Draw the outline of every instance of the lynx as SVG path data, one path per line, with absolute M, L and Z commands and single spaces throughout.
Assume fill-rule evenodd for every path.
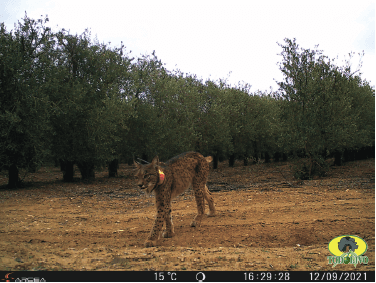
M 155 192 L 157 214 L 150 234 L 145 243 L 145 247 L 151 247 L 156 245 L 164 223 L 165 227 L 161 237 L 168 238 L 175 236 L 171 213 L 171 202 L 172 198 L 182 193 L 191 186 L 193 189 L 197 206 L 198 212 L 191 224 L 192 227 L 199 226 L 204 215 L 205 206 L 204 199 L 208 202 L 210 212 L 208 216 L 214 216 L 215 212 L 214 201 L 206 185 L 207 179 L 209 172 L 209 164 L 212 160 L 211 156 L 205 157 L 196 152 L 186 152 L 175 157 L 169 160 L 165 163 L 159 162 L 157 155 L 150 164 L 142 165 L 134 161 L 134 163 L 137 167 L 136 177 L 138 178 L 137 185 L 148 193 Z

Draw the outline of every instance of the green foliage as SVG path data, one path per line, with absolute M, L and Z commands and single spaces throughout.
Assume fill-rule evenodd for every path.
M 199 151 L 205 154 L 220 155 L 226 155 L 232 151 L 231 137 L 230 132 L 230 120 L 228 119 L 229 109 L 224 94 L 225 89 L 219 85 L 219 86 L 213 82 L 208 80 L 203 86 L 202 91 L 198 93 L 197 99 L 199 104 L 198 106 L 195 129 L 198 135 L 198 142 L 196 145 Z
M 49 113 L 50 107 L 49 102 L 48 85 L 52 78 L 50 72 L 52 64 L 48 56 L 53 44 L 50 29 L 45 26 L 48 18 L 36 20 L 29 19 L 25 13 L 23 23 L 19 22 L 15 31 L 7 32 L 3 22 L 0 27 L 0 144 L 0 168 L 14 168 L 15 175 L 10 171 L 9 187 L 19 186 L 18 168 L 27 168 L 33 171 L 42 163 L 49 152 L 49 141 L 51 136 L 49 120 Z
M 284 125 L 283 137 L 285 149 L 297 151 L 303 151 L 308 160 L 307 170 L 309 179 L 314 175 L 313 169 L 322 155 L 324 157 L 329 153 L 340 151 L 350 148 L 357 148 L 374 144 L 374 126 L 371 116 L 374 111 L 374 95 L 367 84 L 363 84 L 359 77 L 353 77 L 349 68 L 340 68 L 336 66 L 326 56 L 322 55 L 322 51 L 299 48 L 295 40 L 285 39 L 285 45 L 280 44 L 283 50 L 281 54 L 283 58 L 280 68 L 285 77 L 284 81 L 279 83 L 282 92 L 281 97 L 282 121 Z M 370 105 L 366 112 L 362 115 L 358 101 L 367 100 Z M 366 126 L 361 125 L 361 119 Z M 368 117 L 362 120 L 361 116 Z
M 313 157 L 313 160 L 306 158 L 302 158 L 296 161 L 296 164 L 294 164 L 293 169 L 294 177 L 297 179 L 304 180 L 308 180 L 312 178 L 312 176 L 316 175 L 317 176 L 322 177 L 326 176 L 329 169 L 329 164 L 325 161 L 323 157 L 319 155 Z
M 191 74 L 184 74 L 179 70 L 169 71 L 154 53 L 135 59 L 126 54 L 124 46 L 114 48 L 91 39 L 90 31 L 86 31 L 80 35 L 72 35 L 64 29 L 54 34 L 45 25 L 48 19 L 33 20 L 26 16 L 14 32 L 7 32 L 3 23 L 0 29 L 0 167 L 10 170 L 10 185 L 16 186 L 18 182 L 18 168 L 28 168 L 34 170 L 47 158 L 61 161 L 65 171 L 70 173 L 68 180 L 73 178 L 73 164 L 77 163 L 83 178 L 94 177 L 94 169 L 115 160 L 130 161 L 134 155 L 150 160 L 156 155 L 165 160 L 183 152 L 193 150 L 219 158 L 254 158 L 292 152 L 303 157 L 294 168 L 296 178 L 309 179 L 316 175 L 324 176 L 328 167 L 325 158 L 331 155 L 374 146 L 375 126 L 375 90 L 352 71 L 349 62 L 343 67 L 339 67 L 316 47 L 312 50 L 299 47 L 295 40 L 285 39 L 285 44 L 278 44 L 282 47 L 280 69 L 284 76 L 277 93 L 257 92 L 251 93 L 249 84 L 229 85 L 226 80 L 202 80 Z
M 153 156 L 157 154 L 163 154 L 164 146 L 160 144 L 160 140 L 169 134 L 170 128 L 163 128 L 164 122 L 160 110 L 163 111 L 164 105 L 169 105 L 169 100 L 165 92 L 165 87 L 169 81 L 169 77 L 160 60 L 153 54 L 153 57 L 149 56 L 144 56 L 138 59 L 136 63 L 132 65 L 132 84 L 134 96 L 134 110 L 136 114 L 130 121 L 130 131 L 127 139 L 122 142 L 127 145 L 127 150 L 123 152 L 125 156 L 132 156 L 133 154 L 137 156 Z
M 53 151 L 55 159 L 66 161 L 75 162 L 79 165 L 83 179 L 88 175 L 93 176 L 94 166 L 100 166 L 111 160 L 118 158 L 122 138 L 128 130 L 127 121 L 132 114 L 132 110 L 123 91 L 128 83 L 123 79 L 129 77 L 130 61 L 122 55 L 122 48 L 112 50 L 105 45 L 97 43 L 93 44 L 87 31 L 79 36 L 72 36 L 68 32 L 62 31 L 57 34 L 58 44 L 56 55 L 58 63 L 55 70 L 56 88 L 50 99 L 57 105 L 57 111 L 52 115 L 51 119 L 55 132 L 53 139 Z M 88 174 L 83 173 L 86 167 L 91 167 Z

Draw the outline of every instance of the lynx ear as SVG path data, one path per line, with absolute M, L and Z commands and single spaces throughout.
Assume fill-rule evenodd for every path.
M 155 167 L 155 165 L 159 165 L 159 160 L 158 156 L 155 156 L 152 161 L 152 163 Z
M 213 159 L 212 156 L 209 156 L 205 157 L 205 158 L 208 163 L 212 162 Z
M 133 162 L 135 166 L 139 169 L 143 166 L 137 162 L 133 159 Z

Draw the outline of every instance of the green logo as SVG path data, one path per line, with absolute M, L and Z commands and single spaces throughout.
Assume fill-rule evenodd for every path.
M 354 264 L 354 268 L 358 264 L 362 263 L 364 264 L 368 264 L 369 260 L 367 256 L 362 256 L 366 251 L 368 246 L 366 242 L 361 238 L 357 236 L 348 235 L 344 235 L 335 238 L 329 242 L 328 248 L 330 252 L 333 256 L 328 256 L 328 264 L 333 264 L 333 268 L 338 264 Z

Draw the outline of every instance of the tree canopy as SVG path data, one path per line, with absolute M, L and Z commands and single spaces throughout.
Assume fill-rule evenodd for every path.
M 179 70 L 168 70 L 155 53 L 134 58 L 126 50 L 124 46 L 112 47 L 92 39 L 88 30 L 77 36 L 63 29 L 54 33 L 46 25 L 48 18 L 33 20 L 26 16 L 13 31 L 8 32 L 2 22 L 0 30 L 0 168 L 9 171 L 9 187 L 19 187 L 18 169 L 36 170 L 44 162 L 52 160 L 60 162 L 64 181 L 73 181 L 75 163 L 78 167 L 83 179 L 94 178 L 95 169 L 110 164 L 116 165 L 119 161 L 129 162 L 136 156 L 149 161 L 157 154 L 163 161 L 185 151 L 195 150 L 214 157 L 214 168 L 220 160 L 229 158 L 229 165 L 233 167 L 235 159 L 259 161 L 263 157 L 267 163 L 273 156 L 276 161 L 282 154 L 304 157 L 304 163 L 296 172 L 296 178 L 310 178 L 315 174 L 325 171 L 323 159 L 335 155 L 338 165 L 347 153 L 369 149 L 373 157 L 375 128 L 375 89 L 348 66 L 339 66 L 316 47 L 312 50 L 299 47 L 295 39 L 286 39 L 280 46 L 282 59 L 278 66 L 285 78 L 279 84 L 280 89 L 275 92 L 251 92 L 251 85 L 244 83 L 234 86 L 229 85 L 226 80 L 204 80 L 192 74 L 186 74 Z

